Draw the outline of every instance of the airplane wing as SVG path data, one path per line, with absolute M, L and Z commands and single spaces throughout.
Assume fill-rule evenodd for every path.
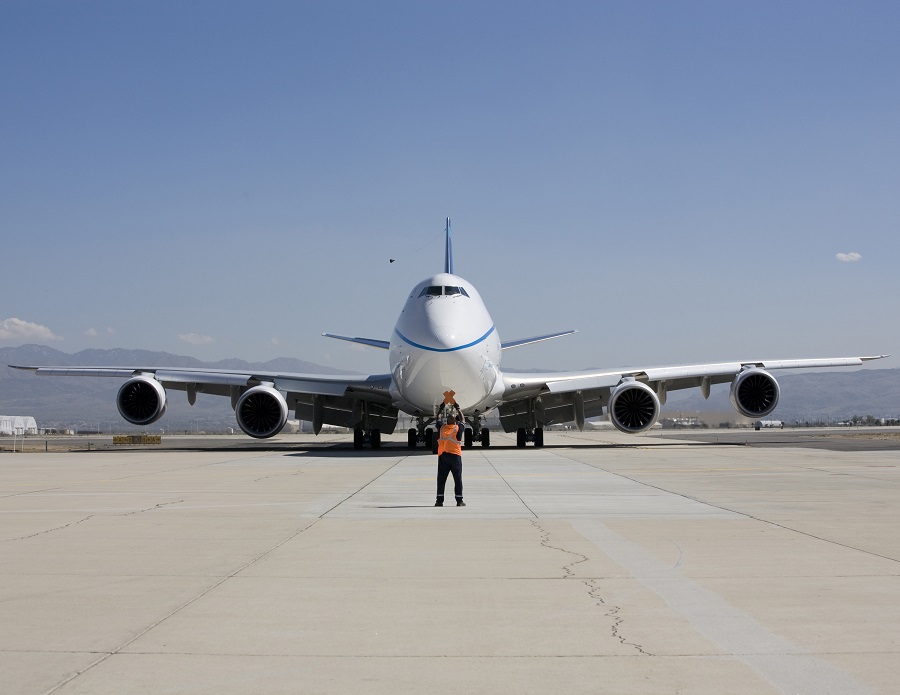
M 358 337 L 351 337 L 328 333 L 322 333 L 323 336 L 335 339 L 361 344 L 386 350 L 390 348 L 390 342 L 382 340 Z
M 522 339 L 511 341 L 501 343 L 501 349 L 505 350 L 532 344 L 576 333 L 576 330 L 571 329 L 564 331 Z
M 619 389 L 632 392 L 623 402 L 635 402 L 634 408 L 648 413 L 646 419 L 639 416 L 627 427 L 619 427 L 614 415 L 610 420 L 623 431 L 641 431 L 652 425 L 669 391 L 698 387 L 707 398 L 711 384 L 733 383 L 732 401 L 738 411 L 750 417 L 757 417 L 767 414 L 776 406 L 779 393 L 777 383 L 767 372 L 771 370 L 859 366 L 867 361 L 881 359 L 888 355 L 864 357 L 849 357 L 818 359 L 758 360 L 693 365 L 571 372 L 534 373 L 503 371 L 504 395 L 498 410 L 504 430 L 510 432 L 522 427 L 543 426 L 573 421 L 582 429 L 585 419 L 602 415 Z M 739 393 L 735 403 L 734 387 L 743 383 L 750 390 L 743 400 Z M 655 401 L 656 413 L 650 419 L 649 410 Z
M 390 397 L 391 375 L 332 375 L 204 369 L 143 367 L 79 367 L 23 366 L 9 365 L 14 368 L 31 371 L 40 376 L 108 377 L 127 379 L 129 384 L 138 381 L 138 392 L 143 384 L 149 384 L 158 397 L 155 413 L 142 417 L 129 417 L 123 410 L 121 390 L 118 403 L 122 416 L 135 424 L 149 424 L 159 418 L 165 410 L 166 396 L 150 382 L 155 382 L 166 390 L 186 391 L 189 403 L 194 404 L 197 392 L 230 397 L 233 408 L 251 390 L 262 388 L 272 407 L 280 406 L 285 418 L 288 410 L 294 411 L 296 418 L 311 421 L 317 434 L 323 423 L 352 428 L 365 420 L 370 428 L 376 428 L 387 434 L 394 431 L 398 413 Z M 238 412 L 238 423 L 248 435 L 260 436 L 247 430 Z

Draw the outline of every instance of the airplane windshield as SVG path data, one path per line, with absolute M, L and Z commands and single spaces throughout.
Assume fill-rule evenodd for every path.
M 464 287 L 448 286 L 427 286 L 420 292 L 419 297 L 428 296 L 437 296 L 462 295 L 468 297 L 470 297 Z

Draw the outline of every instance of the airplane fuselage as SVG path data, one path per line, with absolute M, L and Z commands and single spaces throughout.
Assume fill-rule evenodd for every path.
M 440 273 L 424 280 L 414 287 L 404 305 L 390 340 L 390 360 L 395 402 L 405 412 L 430 416 L 449 398 L 466 414 L 485 411 L 497 405 L 502 394 L 502 381 L 499 368 L 501 349 L 499 336 L 492 319 L 479 294 L 472 284 L 460 277 L 449 273 Z

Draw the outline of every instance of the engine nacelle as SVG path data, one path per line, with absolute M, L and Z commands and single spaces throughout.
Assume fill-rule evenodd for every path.
M 655 392 L 645 384 L 634 380 L 625 380 L 611 392 L 608 408 L 608 418 L 616 428 L 625 433 L 637 433 L 647 430 L 656 423 L 660 410 L 660 402 Z
M 286 423 L 288 416 L 288 406 L 282 394 L 273 387 L 265 385 L 259 385 L 248 390 L 240 396 L 235 405 L 235 414 L 237 422 L 242 431 L 253 438 L 266 438 L 271 437 L 279 433 Z
M 759 418 L 769 414 L 776 408 L 780 395 L 780 391 L 777 381 L 767 372 L 758 368 L 749 368 L 739 373 L 732 383 L 730 392 L 730 396 L 733 407 L 744 416 L 752 418 Z
M 152 377 L 144 376 L 139 376 L 126 381 L 119 389 L 116 401 L 119 413 L 129 423 L 140 426 L 152 424 L 161 418 L 165 412 L 167 407 L 166 392 L 161 383 Z

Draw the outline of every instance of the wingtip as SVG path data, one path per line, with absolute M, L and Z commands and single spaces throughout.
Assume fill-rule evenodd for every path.
M 864 357 L 860 358 L 862 361 L 868 361 L 888 358 L 892 355 L 890 354 L 884 354 L 880 355 Z

